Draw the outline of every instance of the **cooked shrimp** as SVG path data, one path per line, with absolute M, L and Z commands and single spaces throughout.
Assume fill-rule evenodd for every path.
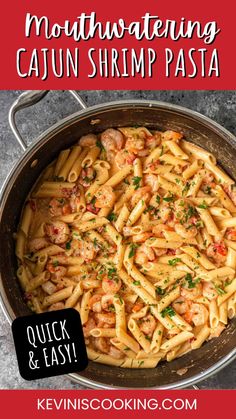
M 110 326 L 115 324 L 116 318 L 114 313 L 96 313 L 95 316 L 96 320 L 100 323 L 98 323 L 98 327 L 103 327 L 104 325 L 105 324 Z
M 151 232 L 142 232 L 144 233 L 137 234 L 132 236 L 133 242 L 136 243 L 140 243 L 144 242 L 153 235 Z
M 186 168 L 190 165 L 188 163 L 187 165 L 187 161 L 185 166 L 178 165 L 178 164 L 174 166 L 173 170 L 177 175 L 181 175 L 182 173 L 185 169 Z
M 199 171 L 203 174 L 203 178 L 201 186 L 201 189 L 204 193 L 209 194 L 211 193 L 211 188 L 215 188 L 216 185 L 214 176 L 210 171 L 206 170 L 203 170 Z
M 101 297 L 101 303 L 102 309 L 106 311 L 111 311 L 109 310 L 113 307 L 114 309 L 113 302 L 114 295 L 112 294 L 106 294 Z
M 64 198 L 58 198 L 60 199 L 54 198 L 52 199 L 51 199 L 48 206 L 49 208 L 50 215 L 57 217 L 61 216 L 63 213 L 63 206 L 64 206 L 66 201 L 65 200 Z
M 138 154 L 139 151 L 143 150 L 145 146 L 145 142 L 144 138 L 140 138 L 128 137 L 125 144 L 125 149 L 132 153 L 137 154 Z
M 75 195 L 71 197 L 69 201 L 70 205 L 71 212 L 70 210 L 70 212 L 74 213 L 82 210 L 81 209 L 80 202 L 81 204 L 80 198 L 79 196 L 75 196 Z
M 132 165 L 132 164 L 136 158 L 135 154 L 132 153 L 127 150 L 123 149 L 119 151 L 118 151 L 115 156 L 114 159 L 116 164 L 119 169 L 121 169 L 127 166 L 128 165 Z
M 158 178 L 156 175 L 152 174 L 146 174 L 143 176 L 144 184 L 145 185 L 150 186 L 152 191 L 154 192 L 154 193 L 158 191 L 159 187 L 159 183 Z
M 48 246 L 49 243 L 47 239 L 42 237 L 43 238 L 35 238 L 31 240 L 28 242 L 28 246 L 29 252 L 35 252 L 44 248 Z
M 125 357 L 124 353 L 122 353 L 119 349 L 112 345 L 111 344 L 109 351 L 109 356 L 110 354 L 113 358 L 117 359 L 121 359 Z
M 83 327 L 83 331 L 84 337 L 89 337 L 90 335 L 90 331 L 95 328 L 96 328 L 96 324 L 95 320 L 91 317 L 90 316 L 88 320 Z
M 138 264 L 142 265 L 148 262 L 148 261 L 152 261 L 155 259 L 155 255 L 154 250 L 150 247 L 148 247 L 144 244 L 142 244 L 137 250 L 136 248 L 135 258 L 135 262 Z
M 95 206 L 96 208 L 111 207 L 112 207 L 116 199 L 116 195 L 114 192 L 112 187 L 104 185 L 99 188 L 95 195 L 96 199 Z
M 153 235 L 157 236 L 155 237 L 160 237 L 160 238 L 164 237 L 163 231 L 170 231 L 173 229 L 168 226 L 169 225 L 163 224 L 158 224 L 155 226 L 153 226 L 152 231 Z
M 161 132 L 157 131 L 155 131 L 152 136 L 148 136 L 146 139 L 145 144 L 149 149 L 153 149 L 157 147 L 160 144 L 161 140 Z
M 48 308 L 48 311 L 54 311 L 61 310 L 65 308 L 65 304 L 62 302 L 58 302 L 53 304 Z
M 208 257 L 212 258 L 218 267 L 224 263 L 226 259 L 227 255 L 227 249 L 223 241 L 221 242 L 215 242 L 209 245 L 206 251 Z
M 90 261 L 94 258 L 96 254 L 96 250 L 93 243 L 89 241 L 85 240 L 81 241 L 78 241 L 77 244 L 78 248 L 77 246 L 76 256 L 80 256 L 86 261 Z
M 111 128 L 106 130 L 101 134 L 101 142 L 106 151 L 108 161 L 112 161 L 117 151 L 122 149 L 124 143 L 124 139 L 123 134 L 119 131 Z
M 145 186 L 140 188 L 139 188 L 135 191 L 134 192 L 131 198 L 131 206 L 134 207 L 141 199 L 145 202 L 149 201 L 149 200 L 151 196 L 150 190 L 151 190 L 150 186 Z
M 216 299 L 218 297 L 218 293 L 217 292 L 213 282 L 209 281 L 210 282 L 203 282 L 203 296 L 207 298 L 207 299 L 211 301 L 212 300 Z
M 110 346 L 107 339 L 103 337 L 98 337 L 100 338 L 95 338 L 94 341 L 95 346 L 100 352 L 108 354 L 110 349 Z
M 200 283 L 196 283 L 194 287 L 192 288 L 188 288 L 188 285 L 184 286 L 182 284 L 181 291 L 181 296 L 187 299 L 188 300 L 194 300 L 202 295 L 202 286 Z
M 172 211 L 170 207 L 166 204 L 162 203 L 159 207 L 159 211 L 158 214 L 160 218 L 163 223 L 167 222 L 170 218 L 172 214 Z
M 52 295 L 57 289 L 56 285 L 51 282 L 52 281 L 49 281 L 45 282 L 43 285 L 42 283 L 42 288 L 47 294 Z
M 190 309 L 190 311 L 192 314 L 192 321 L 196 327 L 204 324 L 206 324 L 207 320 L 208 320 L 209 314 L 207 309 L 203 304 L 193 303 Z
M 168 249 L 169 251 L 170 249 L 154 248 L 153 251 L 154 249 L 155 256 L 159 257 L 168 253 Z
M 177 222 L 174 226 L 176 233 L 178 234 L 185 239 L 191 239 L 195 237 L 198 233 L 198 232 L 197 228 L 193 225 L 188 225 L 190 226 L 186 227 L 182 224 L 178 223 Z
M 91 147 L 96 145 L 97 139 L 96 135 L 95 135 L 91 133 L 86 135 L 85 135 L 81 137 L 79 141 L 79 145 L 83 147 Z
M 177 141 L 183 137 L 183 135 L 181 133 L 170 130 L 165 130 L 167 131 L 163 132 L 161 136 L 163 141 L 168 141 L 173 140 Z
M 46 233 L 52 243 L 59 244 L 65 243 L 68 240 L 70 232 L 69 228 L 67 224 L 61 221 L 55 221 L 51 223 L 46 225 L 45 227 Z
M 228 240 L 236 241 L 236 228 L 228 228 L 226 231 L 225 235 Z
M 177 218 L 181 218 L 182 217 L 182 213 L 187 211 L 188 210 L 188 206 L 189 204 L 186 199 L 180 198 L 181 199 L 177 199 L 174 203 L 175 212 L 178 213 L 180 213 L 179 216 L 177 214 Z
M 88 304 L 91 311 L 92 310 L 93 312 L 100 313 L 102 311 L 101 302 L 101 300 L 102 296 L 98 294 L 94 294 L 89 300 Z
M 223 188 L 227 194 L 231 199 L 235 206 L 236 204 L 236 186 L 235 184 L 233 185 L 227 186 L 223 186 Z
M 154 317 L 150 314 L 146 316 L 139 320 L 139 327 L 142 332 L 146 335 L 152 335 L 156 327 L 156 321 Z
M 102 280 L 102 288 L 105 294 L 116 294 L 120 289 L 122 284 L 120 278 L 116 277 L 116 276 L 113 278 L 109 278 L 106 274 Z
M 200 172 L 203 176 L 202 182 L 203 186 L 207 186 L 214 187 L 215 185 L 214 179 L 215 180 L 213 173 L 208 170 L 204 170 L 206 169 L 200 171 Z
M 190 304 L 189 304 L 188 300 L 187 300 L 183 297 L 178 297 L 172 304 L 173 308 L 178 314 L 182 315 L 186 313 L 190 308 Z
M 87 167 L 89 168 L 84 168 L 81 173 L 78 181 L 83 187 L 88 188 L 94 179 L 96 175 L 96 174 L 95 170 L 91 167 Z
M 49 262 L 46 267 L 49 272 L 51 273 L 51 277 L 53 280 L 57 280 L 61 278 L 66 275 L 67 269 L 63 266 L 55 266 L 51 263 Z

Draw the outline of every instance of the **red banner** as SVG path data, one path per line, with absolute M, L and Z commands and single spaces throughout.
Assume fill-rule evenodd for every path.
M 128 390 L 122 391 L 67 390 L 60 390 L 56 391 L 52 390 L 2 390 L 0 393 L 0 398 L 2 417 L 12 419 L 20 415 L 23 419 L 51 418 L 90 418 L 95 417 L 100 418 L 109 416 L 109 418 L 132 418 L 163 418 L 167 419 L 178 418 L 182 419 L 189 418 L 193 419 L 198 418 L 220 419 L 230 412 L 234 411 L 234 400 L 235 392 L 230 390 L 215 391 L 203 390 L 198 391 L 190 390 L 166 391 Z
M 10 2 L 6 2 L 1 13 L 1 45 L 0 88 L 9 89 L 172 89 L 235 89 L 234 60 L 235 39 L 234 26 L 234 1 L 218 2 L 213 0 L 192 2 L 185 0 L 168 2 L 161 0 L 152 0 L 129 2 L 122 0 L 112 3 L 99 0 L 81 1 L 69 0 L 63 3 L 45 0 L 37 1 L 22 0 L 16 7 Z

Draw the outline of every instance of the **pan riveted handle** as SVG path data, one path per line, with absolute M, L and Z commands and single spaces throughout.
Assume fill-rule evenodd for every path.
M 27 150 L 27 145 L 25 141 L 22 137 L 16 125 L 15 116 L 18 111 L 27 107 L 29 107 L 37 103 L 47 95 L 49 91 L 47 90 L 30 90 L 32 91 L 27 91 L 21 94 L 13 104 L 10 109 L 9 114 L 9 122 L 11 129 L 23 151 Z M 73 90 L 69 90 L 70 94 L 74 97 L 82 108 L 83 109 L 87 108 L 86 104 L 77 92 Z

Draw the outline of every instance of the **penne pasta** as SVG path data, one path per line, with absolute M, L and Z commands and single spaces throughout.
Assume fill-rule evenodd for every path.
M 147 126 L 110 128 L 100 133 L 83 135 L 77 142 L 61 152 L 39 177 L 24 205 L 15 237 L 15 248 L 18 265 L 16 275 L 30 309 L 36 313 L 72 308 L 80 313 L 88 356 L 91 361 L 106 364 L 113 368 L 154 368 L 162 361 L 171 362 L 192 350 L 198 349 L 207 341 L 220 335 L 236 313 L 236 184 L 217 163 L 214 155 L 184 138 L 182 133 L 169 129 L 162 131 L 150 130 Z M 207 139 L 198 137 L 199 144 Z

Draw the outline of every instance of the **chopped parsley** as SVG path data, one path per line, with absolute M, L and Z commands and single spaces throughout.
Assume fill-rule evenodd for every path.
M 156 195 L 156 201 L 159 205 L 160 203 L 160 201 L 161 199 L 159 195 Z
M 133 285 L 139 286 L 140 285 L 141 285 L 140 281 L 133 281 Z
M 190 183 L 188 182 L 187 181 L 183 189 L 182 190 L 182 196 L 186 195 L 190 188 Z
M 161 316 L 164 317 L 167 315 L 171 317 L 175 316 L 175 314 L 176 314 L 174 309 L 170 306 L 167 307 L 161 311 Z
M 198 228 L 203 228 L 204 226 L 204 224 L 202 220 L 200 220 L 196 222 L 195 227 Z
M 205 191 L 206 193 L 210 195 L 211 193 L 211 187 L 210 186 L 206 186 Z
M 87 176 L 84 177 L 84 181 L 86 184 L 90 183 L 91 180 L 92 179 Z
M 188 219 L 191 218 L 193 216 L 197 215 L 197 211 L 196 210 L 193 206 L 189 205 L 188 204 L 188 208 L 186 212 L 185 217 L 186 221 L 190 220 Z
M 112 221 L 116 221 L 118 217 L 117 216 L 116 214 L 112 212 L 112 213 L 109 214 L 107 218 L 108 218 L 108 220 L 112 222 Z
M 150 205 L 144 210 L 144 214 L 148 213 L 152 213 L 151 214 L 156 216 L 159 212 L 159 209 L 154 207 L 155 206 Z
M 53 267 L 55 267 L 59 266 L 59 264 L 58 260 L 54 260 L 53 263 Z
M 200 278 L 195 278 L 197 279 L 193 280 L 192 275 L 189 273 L 188 272 L 184 278 L 188 286 L 188 288 L 195 288 L 196 285 L 199 281 L 200 283 Z
M 142 177 L 136 176 L 135 176 L 132 178 L 133 182 L 134 187 L 135 185 L 134 189 L 136 190 L 140 187 L 140 183 L 142 179 Z
M 114 297 L 118 298 L 121 304 L 123 304 L 124 300 L 122 298 L 119 294 L 115 294 Z
M 53 181 L 58 182 L 63 182 L 64 181 L 64 177 L 54 176 L 53 177 Z
M 219 295 L 223 295 L 226 294 L 226 291 L 221 288 L 220 287 L 215 285 L 215 288 L 217 292 Z
M 198 205 L 199 208 L 203 209 L 207 209 L 208 207 L 208 206 L 205 200 L 203 200 L 202 204 Z
M 157 295 L 161 295 L 161 296 L 165 294 L 165 290 L 158 286 L 156 288 L 156 293 Z
M 115 267 L 111 267 L 113 268 L 108 268 L 107 273 L 109 279 L 113 279 L 114 275 L 114 273 L 115 275 L 117 271 Z
M 105 150 L 105 149 L 102 144 L 100 140 L 97 140 L 96 142 L 96 146 L 100 148 L 101 150 Z
M 181 262 L 181 259 L 179 258 L 175 258 L 170 260 L 169 259 L 168 263 L 170 266 L 174 266 L 179 262 Z
M 130 245 L 130 250 L 128 256 L 128 258 L 132 258 L 135 254 L 135 251 L 138 246 L 138 245 L 133 243 L 133 244 Z
M 166 202 L 173 202 L 174 200 L 174 196 L 172 193 L 172 195 L 168 197 L 165 197 L 162 199 Z
M 66 248 L 66 250 L 70 250 L 71 248 L 71 241 L 67 242 L 65 246 Z
M 162 145 L 161 149 L 160 158 L 164 153 L 164 146 Z

